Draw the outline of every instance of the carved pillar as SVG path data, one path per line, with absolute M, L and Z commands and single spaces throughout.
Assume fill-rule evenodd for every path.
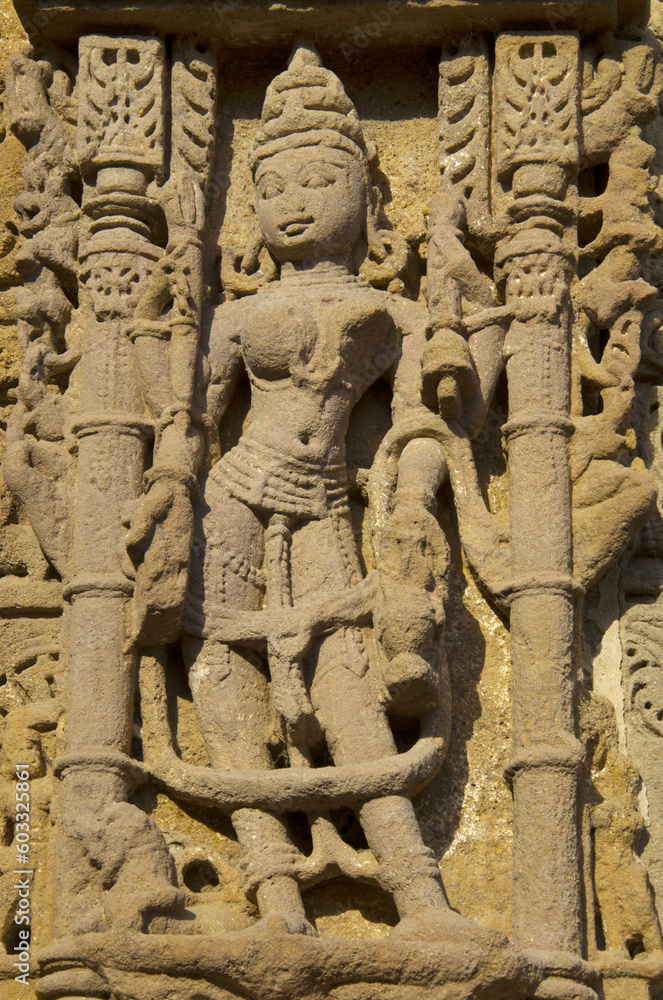
M 81 247 L 81 272 L 89 305 L 80 380 L 80 404 L 74 428 L 78 450 L 78 485 L 74 521 L 72 582 L 67 589 L 72 606 L 67 706 L 67 756 L 59 763 L 62 776 L 62 820 L 58 870 L 60 923 L 54 929 L 59 936 L 94 906 L 84 851 L 85 832 L 78 829 L 82 805 L 94 811 L 126 798 L 133 705 L 135 655 L 124 648 L 131 629 L 128 620 L 131 584 L 120 568 L 123 507 L 139 494 L 144 466 L 146 437 L 152 425 L 145 418 L 133 348 L 123 329 L 162 250 L 153 241 L 159 215 L 157 202 L 147 194 L 149 184 L 163 169 L 163 47 L 160 40 L 87 36 L 80 39 L 78 150 L 84 182 L 83 209 L 89 225 Z
M 506 305 L 513 317 L 505 342 L 509 388 L 509 419 L 503 430 L 508 449 L 513 567 L 511 602 L 511 646 L 513 666 L 513 716 L 515 757 L 511 766 L 514 797 L 514 935 L 522 947 L 580 953 L 582 947 L 581 906 L 581 870 L 576 797 L 581 748 L 575 735 L 572 660 L 574 609 L 571 498 L 568 440 L 573 428 L 570 418 L 570 334 L 572 314 L 569 287 L 574 271 L 575 184 L 577 175 L 578 39 L 571 34 L 505 34 L 497 39 L 495 80 L 497 201 L 502 200 L 510 219 L 509 234 L 499 247 L 496 261 L 505 284 Z

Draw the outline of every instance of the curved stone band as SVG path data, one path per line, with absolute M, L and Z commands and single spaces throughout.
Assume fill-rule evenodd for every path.
M 173 752 L 160 753 L 144 765 L 154 780 L 182 798 L 191 802 L 217 807 L 229 813 L 241 808 L 261 809 L 279 813 L 297 811 L 327 810 L 392 795 L 415 795 L 432 779 L 442 764 L 446 750 L 444 739 L 438 737 L 423 737 L 408 751 L 399 755 L 354 765 L 331 766 L 313 769 L 296 767 L 276 770 L 249 770 L 226 772 L 186 763 Z

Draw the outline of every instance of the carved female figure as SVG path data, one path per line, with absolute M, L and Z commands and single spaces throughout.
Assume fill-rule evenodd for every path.
M 353 106 L 335 75 L 321 67 L 317 53 L 300 45 L 287 70 L 269 87 L 252 162 L 260 236 L 281 274 L 253 295 L 226 302 L 216 310 L 205 351 L 204 396 L 205 424 L 217 430 L 243 367 L 251 383 L 251 420 L 237 445 L 211 465 L 195 504 L 192 555 L 182 621 L 184 655 L 194 700 L 213 769 L 227 770 L 269 769 L 284 746 L 291 766 L 311 766 L 327 751 L 337 766 L 392 757 L 397 752 L 386 708 L 399 697 L 410 715 L 420 716 L 442 699 L 442 715 L 448 718 L 449 704 L 441 637 L 447 544 L 432 511 L 446 465 L 438 442 L 414 436 L 401 451 L 395 495 L 376 552 L 378 573 L 365 574 L 349 515 L 346 436 L 353 407 L 375 380 L 385 376 L 392 380 L 394 423 L 421 409 L 421 359 L 426 343 L 426 311 L 371 286 L 357 272 L 359 263 L 372 253 L 388 268 L 388 253 L 378 230 L 370 155 Z M 380 868 L 379 880 L 393 895 L 401 920 L 399 934 L 416 937 L 446 935 L 450 923 L 467 923 L 449 909 L 435 859 L 423 843 L 411 801 L 406 795 L 385 795 L 362 803 L 357 815 Z M 313 933 L 306 919 L 296 872 L 296 854 L 283 819 L 267 811 L 237 808 L 231 818 L 245 856 L 246 889 L 255 893 L 263 919 L 293 932 Z M 178 436 L 176 416 L 163 434 L 149 478 L 153 485 L 133 521 L 129 550 L 139 559 L 166 509 L 176 524 L 174 494 L 195 474 L 200 451 L 193 433 Z M 272 628 L 238 640 L 238 623 L 263 610 Z M 150 572 L 138 568 L 138 597 Z M 187 537 L 186 501 L 180 530 Z

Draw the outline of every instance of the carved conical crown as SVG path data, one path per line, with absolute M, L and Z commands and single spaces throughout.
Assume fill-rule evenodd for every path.
M 295 45 L 286 71 L 275 78 L 267 90 L 262 115 L 261 128 L 256 136 L 252 164 L 254 168 L 260 160 L 284 149 L 296 146 L 324 144 L 345 149 L 357 157 L 366 158 L 367 150 L 356 109 L 346 93 L 338 77 L 331 71 L 323 67 L 319 54 L 311 43 L 302 41 Z

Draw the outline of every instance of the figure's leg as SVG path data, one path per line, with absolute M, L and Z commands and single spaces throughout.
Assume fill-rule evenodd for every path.
M 335 765 L 348 764 L 393 756 L 396 752 L 395 742 L 380 698 L 375 664 L 369 664 L 371 644 L 359 629 L 340 629 L 316 642 L 307 660 L 311 700 Z M 366 802 L 359 810 L 359 818 L 369 844 L 380 863 L 401 917 L 409 916 L 425 908 L 448 909 L 438 865 L 430 850 L 424 845 L 411 801 L 405 796 L 391 796 Z M 305 601 L 312 591 L 338 590 L 358 583 L 362 576 L 356 545 L 349 520 L 346 516 L 335 514 L 324 521 L 301 524 L 293 535 L 293 598 Z
M 247 650 L 236 649 L 218 641 L 187 638 L 182 645 L 193 698 L 212 767 L 227 770 L 274 767 L 269 748 L 275 737 L 275 725 L 266 670 L 259 658 Z M 189 613 L 205 623 L 206 629 L 214 629 L 215 611 L 224 609 L 259 610 L 262 603 L 263 526 L 255 514 L 210 478 L 197 517 L 194 553 L 189 589 Z M 310 933 L 297 881 L 283 872 L 290 870 L 295 850 L 281 818 L 259 810 L 239 809 L 231 817 L 243 853 L 247 892 L 255 893 L 262 917 L 278 916 L 290 931 Z
M 384 882 L 391 892 L 401 919 L 392 935 L 407 940 L 450 940 L 463 950 L 503 943 L 507 939 L 462 917 L 450 908 L 444 890 L 438 865 L 431 851 L 424 845 L 411 800 L 403 794 L 370 800 L 359 807 L 358 815 L 368 843 L 380 864 Z M 320 639 L 310 652 L 307 665 L 311 700 L 334 762 L 339 765 L 386 758 L 397 752 L 386 713 L 381 703 L 370 635 L 348 627 Z M 293 565 L 313 566 L 313 578 L 300 577 L 293 588 L 295 599 L 305 600 L 308 593 L 322 585 L 334 590 L 356 584 L 360 578 L 358 553 L 348 518 L 336 515 L 323 522 L 308 522 L 293 538 Z M 309 559 L 294 560 L 297 548 L 301 556 L 309 552 Z
M 311 687 L 311 698 L 326 739 L 329 751 L 336 765 L 356 763 L 393 756 L 396 748 L 388 721 L 379 701 L 373 672 L 365 663 L 363 673 L 358 673 L 359 651 L 352 652 L 354 637 L 345 630 L 340 630 L 322 641 L 315 651 L 315 670 Z M 438 865 L 431 851 L 424 845 L 411 801 L 405 795 L 380 798 L 364 803 L 357 813 L 370 848 L 376 856 L 401 918 L 413 916 L 425 909 L 448 909 L 448 904 L 443 889 Z
M 497 932 L 482 927 L 451 909 L 445 894 L 438 865 L 432 853 L 423 842 L 413 806 L 408 797 L 393 795 L 367 801 L 359 807 L 358 816 L 368 843 L 380 865 L 384 883 L 391 893 L 401 919 L 391 936 L 407 940 L 452 940 L 460 950 L 506 943 L 506 939 Z M 393 755 L 396 751 L 388 720 L 378 701 L 373 668 L 368 668 L 361 676 L 351 668 L 353 660 L 344 649 L 348 637 L 344 629 L 323 640 L 316 652 L 315 674 L 311 686 L 311 697 L 335 764 L 349 764 Z

